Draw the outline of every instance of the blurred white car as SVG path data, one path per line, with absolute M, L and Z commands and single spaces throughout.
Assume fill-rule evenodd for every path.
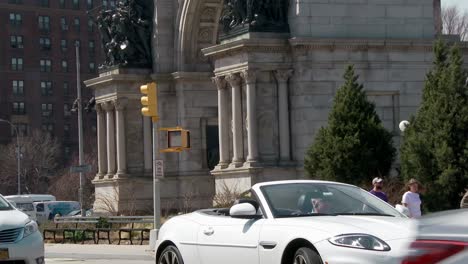
M 24 213 L 15 208 L 0 195 L 0 263 L 4 262 L 9 263 L 40 264 L 44 264 L 44 245 L 42 236 L 38 229 L 36 222 L 32 220 Z
M 414 239 L 413 233 L 414 221 L 409 219 L 387 203 L 366 191 L 355 186 L 333 182 L 304 181 L 286 181 L 261 183 L 254 185 L 249 193 L 230 208 L 200 210 L 192 213 L 171 218 L 160 228 L 156 245 L 156 264 L 213 264 L 217 263 L 230 264 L 319 264 L 327 263 L 334 264 L 369 264 L 400 263 L 409 245 Z
M 468 264 L 468 209 L 461 209 L 459 210 L 446 211 L 426 216 L 419 220 L 417 238 L 411 245 L 409 253 L 405 260 L 401 264 L 433 264 L 437 263 L 444 264 Z

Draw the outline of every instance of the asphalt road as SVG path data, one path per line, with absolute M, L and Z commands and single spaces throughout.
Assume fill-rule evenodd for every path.
M 130 263 L 135 264 L 155 264 L 154 258 L 149 250 L 148 246 L 138 246 L 116 245 L 87 245 L 55 244 L 45 244 L 45 250 L 46 264 L 71 264 L 75 263 L 92 264 L 126 264 Z

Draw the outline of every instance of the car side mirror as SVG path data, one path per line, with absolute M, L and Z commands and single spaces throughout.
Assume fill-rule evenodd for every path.
M 230 208 L 230 209 L 229 213 L 231 217 L 236 218 L 247 218 L 249 219 L 259 217 L 255 208 L 252 204 L 248 203 L 242 203 L 234 205 Z

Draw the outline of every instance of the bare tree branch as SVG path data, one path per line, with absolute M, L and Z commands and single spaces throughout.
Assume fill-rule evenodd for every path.
M 468 11 L 463 12 L 455 6 L 450 6 L 442 8 L 442 15 L 443 33 L 451 35 L 459 35 L 461 40 L 467 40 L 468 36 Z

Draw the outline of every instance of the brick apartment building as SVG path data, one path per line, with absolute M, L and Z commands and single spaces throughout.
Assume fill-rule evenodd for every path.
M 66 156 L 77 149 L 77 114 L 71 111 L 76 95 L 76 72 L 75 43 L 79 42 L 80 47 L 81 81 L 97 77 L 98 66 L 102 61 L 101 43 L 97 26 L 93 24 L 87 12 L 95 15 L 101 8 L 111 8 L 115 6 L 115 1 L 101 0 L 0 0 L 0 39 L 0 107 L 0 118 L 5 119 L 16 125 L 21 134 L 29 135 L 35 130 L 42 130 L 50 133 L 59 139 L 63 146 L 63 151 Z M 84 128 L 85 138 L 95 137 L 96 117 L 94 112 L 88 113 L 84 112 Z M 14 130 L 6 122 L 0 122 L 0 145 L 10 142 L 15 136 Z M 83 101 L 87 102 L 92 96 L 92 92 L 82 84 L 82 91 Z

